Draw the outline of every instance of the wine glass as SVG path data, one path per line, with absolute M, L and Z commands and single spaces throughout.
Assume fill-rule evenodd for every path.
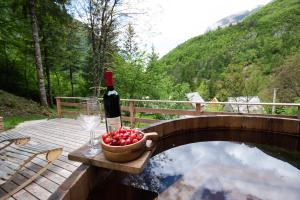
M 95 129 L 100 123 L 101 118 L 100 115 L 100 105 L 98 99 L 95 97 L 91 97 L 89 98 L 85 98 L 81 100 L 80 105 L 80 109 L 78 119 L 79 123 L 83 130 L 90 132 L 89 148 L 87 152 L 84 155 L 88 157 L 92 157 L 96 155 L 100 152 L 100 150 L 97 144 L 97 140 L 95 137 Z

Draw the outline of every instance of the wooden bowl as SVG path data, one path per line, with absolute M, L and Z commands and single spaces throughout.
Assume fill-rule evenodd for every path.
M 159 136 L 156 132 L 152 132 L 150 133 L 142 133 L 144 134 L 143 138 L 139 141 L 133 144 L 122 146 L 113 146 L 105 144 L 102 139 L 101 142 L 102 146 L 102 150 L 107 160 L 115 162 L 128 162 L 136 159 L 142 155 L 145 151 L 146 150 L 151 150 L 154 146 L 154 142 L 158 141 L 159 137 Z M 151 146 L 147 146 L 146 143 L 147 139 L 152 141 Z

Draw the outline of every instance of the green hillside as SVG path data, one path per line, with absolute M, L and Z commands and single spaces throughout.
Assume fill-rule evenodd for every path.
M 197 90 L 206 98 L 210 98 L 216 96 L 222 100 L 229 96 L 252 95 L 258 95 L 265 100 L 269 100 L 273 89 L 272 82 L 275 69 L 282 65 L 287 57 L 294 55 L 300 50 L 300 0 L 276 0 L 263 7 L 248 17 L 239 24 L 220 29 L 192 38 L 171 51 L 160 60 L 160 64 L 166 68 L 177 83 L 188 83 L 192 90 Z M 284 99 L 291 101 L 293 99 Z
M 31 100 L 26 99 L 22 97 L 16 96 L 7 92 L 0 90 L 0 116 L 5 118 L 4 119 L 4 124 L 6 129 L 8 129 L 12 128 L 16 125 L 24 121 L 47 118 L 51 116 L 51 111 L 41 106 L 37 103 Z

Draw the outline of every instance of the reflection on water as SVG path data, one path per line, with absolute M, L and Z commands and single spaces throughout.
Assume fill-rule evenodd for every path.
M 287 163 L 272 157 L 266 154 L 258 148 L 236 143 L 228 142 L 203 142 L 201 143 L 195 143 L 177 147 L 164 152 L 152 158 L 146 167 L 144 172 L 139 175 L 129 175 L 122 181 L 127 185 L 151 191 L 158 192 L 158 199 L 219 200 L 238 200 L 277 199 L 300 200 L 300 170 Z

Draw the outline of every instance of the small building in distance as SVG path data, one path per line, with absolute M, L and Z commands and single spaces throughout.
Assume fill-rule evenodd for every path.
M 189 101 L 194 101 L 202 103 L 203 101 L 203 103 L 205 102 L 203 98 L 200 96 L 198 92 L 194 92 L 190 93 L 187 93 L 186 96 Z M 201 104 L 201 109 L 203 112 L 205 104 Z M 192 103 L 192 104 L 194 108 L 196 107 L 195 103 Z
M 262 105 L 241 105 L 228 104 L 226 105 L 225 105 L 224 109 L 226 112 L 230 112 L 247 113 L 265 113 L 265 111 Z M 258 96 L 242 96 L 238 97 L 228 97 L 228 102 L 232 102 L 249 103 L 260 103 L 260 100 Z
M 221 110 L 222 109 L 222 105 L 216 104 L 207 104 L 206 107 L 208 109 L 205 109 L 212 112 L 216 112 Z M 217 98 L 215 97 L 208 102 L 211 102 L 215 103 L 219 102 Z
M 219 102 L 217 98 L 215 97 L 209 102 Z

